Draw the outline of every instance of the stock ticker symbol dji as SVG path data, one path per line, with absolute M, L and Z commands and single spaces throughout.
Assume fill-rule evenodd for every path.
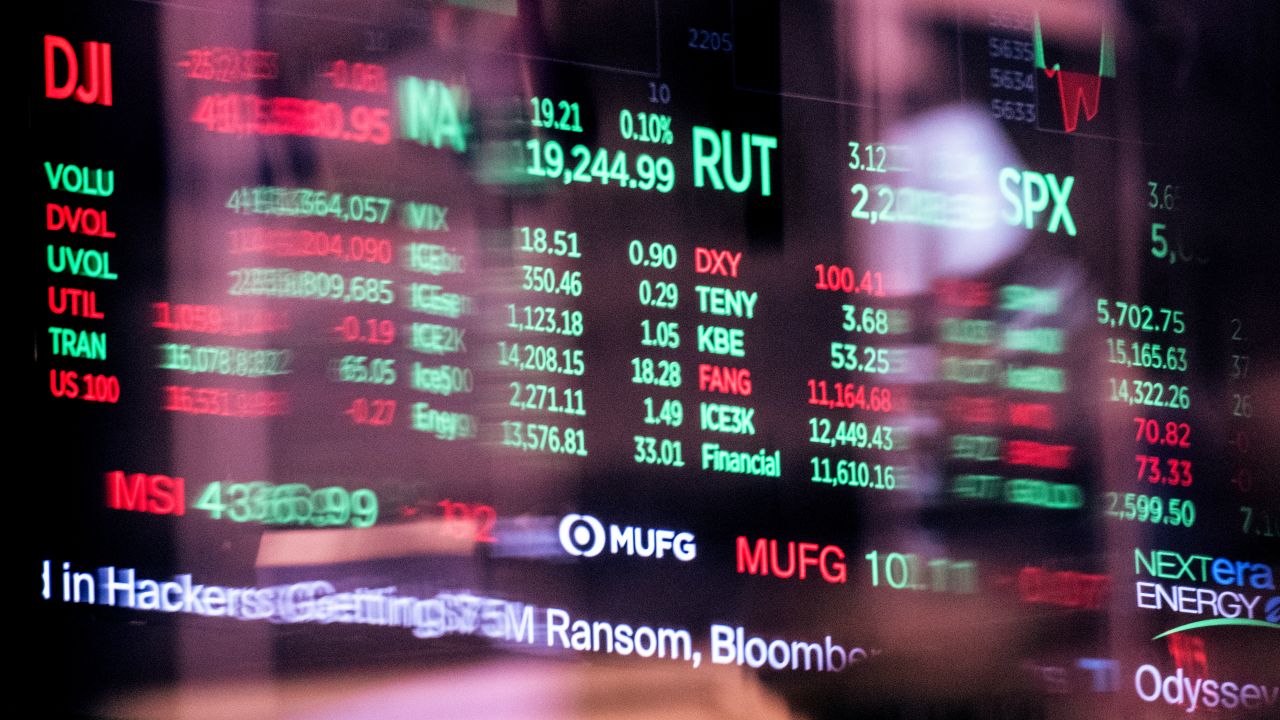
M 79 55 L 69 40 L 59 36 L 45 35 L 44 42 L 45 97 L 60 100 L 71 98 L 81 103 L 111 106 L 113 102 L 111 56 L 111 44 L 95 41 L 84 42 Z
M 606 551 L 612 555 L 623 554 L 648 558 L 661 558 L 669 554 L 681 561 L 692 561 L 696 556 L 696 545 L 694 535 L 688 532 L 611 524 L 607 528 L 594 516 L 573 513 L 563 517 L 559 525 L 559 539 L 564 550 L 571 555 L 579 557 L 595 557 Z

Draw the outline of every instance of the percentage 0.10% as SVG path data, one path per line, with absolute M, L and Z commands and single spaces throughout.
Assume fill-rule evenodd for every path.
M 671 117 L 667 115 L 642 112 L 633 113 L 630 109 L 622 109 L 619 115 L 619 131 L 622 139 L 669 145 L 673 144 L 674 137 L 671 125 Z

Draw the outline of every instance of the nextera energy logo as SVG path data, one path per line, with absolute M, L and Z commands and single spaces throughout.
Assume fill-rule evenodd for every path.
M 571 556 L 594 557 L 608 549 L 609 554 L 624 554 L 633 556 L 661 558 L 669 554 L 681 561 L 690 561 L 696 557 L 696 545 L 693 533 L 670 530 L 610 524 L 607 531 L 602 523 L 593 516 L 573 513 L 564 516 L 559 525 L 559 537 L 561 545 Z

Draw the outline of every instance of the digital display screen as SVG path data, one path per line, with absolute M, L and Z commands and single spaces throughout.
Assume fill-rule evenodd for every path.
M 33 360 L 26 384 L 36 421 L 14 416 L 21 442 L 41 449 L 15 504 L 48 518 L 20 531 L 21 686 L 39 714 L 102 718 L 1047 718 L 1280 717 L 1280 434 L 1278 166 L 1280 11 L 1266 3 L 745 0 L 453 0 L 53 2 L 32 6 L 20 40 L 27 126 L 16 171 L 26 185 L 24 289 Z

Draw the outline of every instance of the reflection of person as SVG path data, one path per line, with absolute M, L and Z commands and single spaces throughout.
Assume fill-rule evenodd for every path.
M 1072 339 L 1094 335 L 1085 269 L 1055 252 L 1050 238 L 1076 230 L 1060 217 L 1050 226 L 1053 180 L 1065 215 L 1071 180 L 1033 173 L 1040 184 L 1031 205 L 1001 189 L 1000 179 L 1023 180 L 1026 162 L 1020 159 L 1000 125 L 983 109 L 948 105 L 899 123 L 886 134 L 885 146 L 899 155 L 893 172 L 867 177 L 868 199 L 860 218 L 855 207 L 854 262 L 884 272 L 886 285 L 916 311 L 913 320 L 916 344 L 899 350 L 906 359 L 898 379 L 911 398 L 910 412 L 898 421 L 913 429 L 908 501 L 895 506 L 894 522 L 876 528 L 876 545 L 897 547 L 923 558 L 941 558 L 928 579 L 951 592 L 966 586 L 961 577 L 941 577 L 937 570 L 975 559 L 982 572 L 968 590 L 979 595 L 969 607 L 984 639 L 1017 644 L 1043 632 L 1043 621 L 1009 612 L 1019 605 L 1057 605 L 1057 594 L 1019 595 L 1019 580 L 1029 570 L 1034 577 L 1058 577 L 1062 569 L 1100 579 L 1100 538 L 1079 533 L 1100 464 L 1092 437 L 1104 415 L 1094 400 L 1096 354 Z M 1020 660 L 1043 666 L 1043 657 L 1064 653 L 1088 656 L 1100 653 L 1105 640 L 1085 631 L 1066 641 L 1045 637 L 1033 642 L 1030 657 L 1010 648 L 967 663 L 972 679 L 1021 676 Z M 958 621 L 949 614 L 935 623 L 899 618 L 905 625 L 882 624 L 887 631 L 902 633 L 895 645 L 913 643 Z M 1052 676 L 1060 686 L 1075 675 L 1060 667 Z M 1081 610 L 1067 597 L 1063 609 Z M 958 698 L 968 692 L 951 689 L 946 694 Z M 1099 600 L 1089 610 L 1105 612 Z M 1108 168 L 1098 173 L 1112 183 Z

